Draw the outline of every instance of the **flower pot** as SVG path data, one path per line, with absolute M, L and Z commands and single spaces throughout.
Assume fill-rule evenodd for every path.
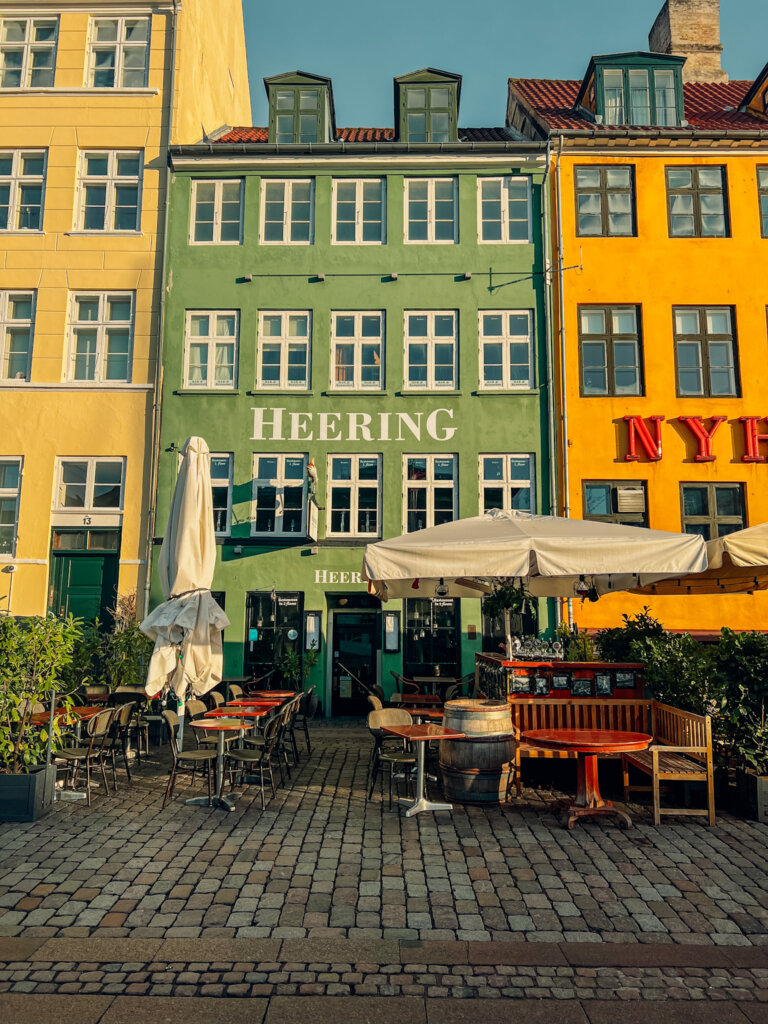
M 759 775 L 751 769 L 739 769 L 736 774 L 737 788 L 741 813 L 757 821 L 768 824 L 768 775 Z
M 0 821 L 34 821 L 51 811 L 54 802 L 56 770 L 53 766 L 40 765 L 31 769 L 29 773 L 16 775 L 0 774 Z

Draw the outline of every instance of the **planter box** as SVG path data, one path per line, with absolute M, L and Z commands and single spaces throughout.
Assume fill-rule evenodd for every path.
M 0 821 L 34 821 L 49 812 L 53 806 L 55 791 L 56 771 L 54 767 L 47 768 L 43 765 L 31 770 L 28 774 L 12 775 L 0 775 Z
M 737 786 L 741 813 L 757 821 L 768 824 L 768 776 L 759 776 L 752 770 L 738 770 L 737 775 Z

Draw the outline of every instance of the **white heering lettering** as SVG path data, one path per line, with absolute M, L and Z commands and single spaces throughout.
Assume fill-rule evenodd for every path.
M 327 570 L 315 570 L 315 584 L 328 584 L 332 583 L 351 584 L 362 584 L 361 573 L 353 571 L 345 571 L 335 572 Z
M 328 413 L 319 413 L 320 424 L 319 433 L 319 440 L 324 441 L 341 441 L 342 439 L 338 432 L 341 416 L 339 413 L 333 412 Z
M 370 442 L 372 438 L 370 427 L 371 419 L 371 415 L 364 413 L 348 413 L 348 441 L 355 441 L 360 440 Z M 360 437 L 357 436 L 359 431 Z
M 442 413 L 446 414 L 452 421 L 454 414 L 453 410 L 447 409 L 437 409 L 428 416 L 426 424 L 426 428 L 428 433 L 431 438 L 437 441 L 446 441 L 451 439 L 456 432 L 457 428 L 450 426 L 446 426 L 440 429 L 437 424 L 438 416 Z
M 402 441 L 406 439 L 403 435 L 403 426 L 406 426 L 416 440 L 421 440 L 421 420 L 423 414 L 420 412 L 416 414 L 416 421 L 408 414 L 404 413 L 397 413 L 398 423 L 398 433 L 397 440 Z
M 362 583 L 361 576 L 360 572 L 351 572 L 351 578 L 350 582 L 360 584 Z
M 315 584 L 325 584 L 327 581 L 327 575 L 328 575 L 326 570 L 315 570 Z
M 254 415 L 253 431 L 252 440 L 257 441 L 271 440 L 274 441 L 280 441 L 284 440 L 282 430 L 283 414 L 284 408 L 277 408 L 270 410 L 258 407 L 252 407 L 252 411 Z M 271 437 L 267 438 L 264 435 L 265 428 L 271 428 Z M 266 414 L 271 411 L 272 415 L 271 423 L 266 420 Z
M 329 571 L 328 576 L 327 583 L 338 583 L 339 581 L 338 576 L 339 578 L 339 573 L 334 571 Z
M 378 414 L 378 431 L 373 425 L 373 415 L 365 412 L 288 412 L 285 408 L 250 407 L 253 414 L 253 441 L 279 441 L 310 442 L 314 440 L 333 443 L 358 442 L 421 440 L 423 427 L 428 437 L 437 442 L 450 441 L 458 431 L 452 424 L 456 417 L 453 409 L 440 408 L 428 413 L 418 412 L 411 414 L 402 412 Z M 391 436 L 394 429 L 392 417 L 396 417 L 397 426 L 396 437 Z M 284 429 L 290 416 L 290 429 L 286 435 Z M 346 417 L 346 433 L 343 426 L 344 421 L 342 417 Z
M 350 581 L 349 576 L 350 578 L 350 573 L 342 570 L 339 574 L 339 582 L 343 584 L 349 583 Z
M 290 414 L 291 424 L 291 430 L 290 441 L 309 441 L 313 440 L 313 432 L 310 428 L 312 422 L 313 414 L 308 412 L 293 412 Z

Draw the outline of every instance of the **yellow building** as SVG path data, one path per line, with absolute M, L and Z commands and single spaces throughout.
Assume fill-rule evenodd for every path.
M 157 378 L 169 142 L 195 142 L 227 124 L 250 123 L 250 105 L 241 0 L 184 0 L 72 2 L 36 3 L 0 3 L 0 608 L 22 616 L 52 611 L 104 617 L 118 595 L 138 591 L 139 612 L 143 606 L 151 539 Z
M 553 362 L 559 397 L 552 428 L 560 465 L 557 486 L 560 514 L 701 534 L 708 539 L 768 520 L 768 376 L 766 322 L 768 295 L 759 285 L 768 250 L 768 67 L 755 82 L 729 81 L 719 65 L 719 8 L 716 0 L 668 0 L 651 32 L 649 51 L 593 57 L 582 81 L 511 80 L 507 122 L 526 136 L 551 140 Z M 574 606 L 573 617 L 580 627 L 610 626 L 647 605 L 666 626 L 704 636 L 725 627 L 768 630 L 768 594 L 692 598 L 612 596 Z

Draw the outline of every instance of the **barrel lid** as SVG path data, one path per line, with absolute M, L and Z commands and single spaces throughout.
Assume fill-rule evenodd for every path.
M 484 700 L 468 698 L 462 698 L 449 701 L 444 704 L 444 711 L 449 710 L 456 710 L 470 712 L 485 712 L 497 710 L 510 707 L 506 701 L 489 699 Z

